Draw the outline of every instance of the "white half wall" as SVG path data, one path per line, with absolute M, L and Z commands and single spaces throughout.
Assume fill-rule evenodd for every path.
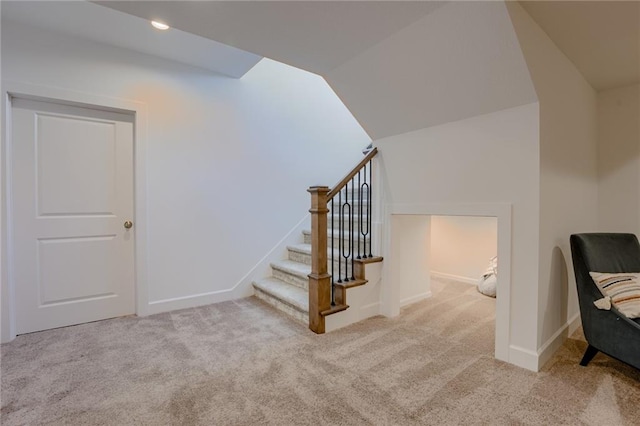
M 432 274 L 475 284 L 487 269 L 490 259 L 497 255 L 497 219 L 493 217 L 463 216 L 431 216 L 431 259 L 430 266 Z
M 393 270 L 393 286 L 398 287 L 400 307 L 419 301 L 431 296 L 430 273 L 430 257 L 431 217 L 427 215 L 399 215 L 391 215 L 391 225 L 393 236 L 391 251 L 392 255 L 389 260 L 390 266 Z
M 599 176 L 598 199 L 598 229 L 604 232 L 623 232 L 640 234 L 640 85 L 639 84 L 598 92 L 598 172 Z
M 597 94 L 571 62 L 517 2 L 509 2 L 508 6 L 540 103 L 540 222 L 539 271 L 537 348 L 547 348 L 539 357 L 539 368 L 562 343 L 567 333 L 561 334 L 558 330 L 568 330 L 579 310 L 569 242 L 570 234 L 596 231 L 598 210 L 597 133 Z
M 53 87 L 76 93 L 129 100 L 147 107 L 146 183 L 148 298 L 145 302 L 168 309 L 185 306 L 185 297 L 191 306 L 213 301 L 230 297 L 228 291 L 236 286 L 307 214 L 309 203 L 308 186 L 322 184 L 331 185 L 362 158 L 361 149 L 371 141 L 349 112 L 321 77 L 269 60 L 263 60 L 239 80 L 163 59 L 27 26 L 2 22 L 2 88 L 12 82 L 39 87 Z
M 517 353 L 522 348 L 529 353 L 536 353 L 537 305 L 531 302 L 537 300 L 538 264 L 538 196 L 539 192 L 538 105 L 534 103 L 374 141 L 380 152 L 379 164 L 385 183 L 386 214 L 418 214 L 496 216 L 508 205 L 508 213 L 501 213 L 505 220 L 497 225 L 502 228 L 502 247 L 508 247 L 509 253 L 502 255 L 501 269 L 499 280 L 496 328 L 504 335 L 504 339 L 496 343 L 496 356 L 530 369 L 535 369 L 535 359 L 518 360 L 508 352 L 512 349 Z M 382 290 L 382 301 L 389 292 L 393 298 L 393 283 L 385 278 Z M 380 309 L 385 315 L 393 314 L 393 309 Z M 385 252 L 385 262 L 392 261 Z M 501 291 L 501 284 L 510 287 Z M 429 206 L 424 208 L 412 208 L 421 205 Z M 494 210 L 486 206 L 496 205 Z

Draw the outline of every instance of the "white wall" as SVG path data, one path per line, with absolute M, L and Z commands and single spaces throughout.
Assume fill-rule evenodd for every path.
M 545 362 L 561 344 L 568 330 L 577 324 L 578 305 L 569 244 L 569 238 L 572 233 L 597 231 L 597 116 L 596 93 L 570 61 L 516 2 L 509 2 L 508 6 L 540 101 L 540 258 L 539 273 L 537 346 L 541 364 Z
M 446 3 L 429 14 L 325 74 L 328 81 L 374 140 L 533 102 L 537 100 L 505 6 L 502 2 L 454 2 Z
M 604 91 L 598 92 L 598 163 L 599 177 L 598 200 L 598 221 L 599 229 L 604 232 L 626 232 L 640 234 L 640 85 L 637 84 Z
M 497 255 L 497 221 L 496 217 L 439 216 L 431 216 L 431 256 L 430 265 L 431 273 L 440 276 L 475 284 L 487 269 L 490 259 Z
M 386 184 L 385 191 L 387 210 L 402 210 L 401 206 L 425 205 L 437 208 L 438 212 L 423 212 L 427 214 L 451 214 L 462 205 L 473 214 L 474 205 L 511 204 L 512 223 L 507 225 L 511 233 L 511 253 L 510 272 L 503 275 L 506 282 L 510 281 L 511 291 L 507 302 L 510 306 L 512 324 L 497 324 L 507 329 L 507 338 L 513 347 L 535 352 L 537 324 L 537 294 L 538 272 L 538 199 L 539 194 L 538 105 L 535 103 L 374 141 L 380 151 L 380 164 Z M 508 359 L 519 364 L 519 359 Z M 391 258 L 399 253 L 390 253 Z M 383 285 L 394 285 L 390 282 Z
M 322 78 L 269 60 L 263 60 L 242 79 L 237 80 L 174 62 L 9 22 L 2 22 L 2 82 L 14 81 L 142 102 L 148 108 L 147 157 L 148 301 L 169 310 L 174 300 L 229 290 L 307 214 L 309 199 L 306 187 L 316 184 L 331 185 L 362 158 L 361 149 L 371 141 Z M 196 304 L 203 300 L 197 297 L 188 303 Z
M 431 296 L 430 275 L 430 229 L 431 217 L 424 215 L 393 215 L 391 226 L 394 237 L 391 250 L 393 254 L 389 262 L 394 271 L 394 280 L 393 285 L 398 288 L 400 306 L 404 306 Z

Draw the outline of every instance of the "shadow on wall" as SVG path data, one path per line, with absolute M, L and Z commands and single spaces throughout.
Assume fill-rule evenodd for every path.
M 567 262 L 565 257 L 560 247 L 555 246 L 552 252 L 551 266 L 549 280 L 549 292 L 547 297 L 544 321 L 543 325 L 542 336 L 547 336 L 552 334 L 556 331 L 548 329 L 554 324 L 566 324 L 568 320 L 568 306 L 569 284 Z M 568 329 L 565 329 L 564 334 L 568 334 Z

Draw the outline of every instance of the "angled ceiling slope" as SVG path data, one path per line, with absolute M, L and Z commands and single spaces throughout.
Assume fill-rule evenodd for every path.
M 173 27 L 208 38 L 322 75 L 342 64 L 353 57 L 442 6 L 445 2 L 425 1 L 350 1 L 346 2 L 304 1 L 204 1 L 96 1 L 101 5 L 147 19 L 162 19 Z
M 452 1 L 393 35 L 327 74 L 326 79 L 374 140 L 536 102 L 538 98 L 504 2 L 460 2 Z
M 202 37 L 175 29 L 163 32 L 153 29 L 148 21 L 135 16 L 83 1 L 2 1 L 2 19 L 30 25 L 92 40 L 98 42 L 124 48 L 188 64 L 236 78 L 243 76 L 248 71 L 260 60 L 260 56 Z
M 581 72 L 595 90 L 605 90 L 640 83 L 640 2 L 636 1 L 521 1 L 520 3 L 527 12 Z
M 100 1 L 99 4 L 147 19 L 163 19 L 172 26 L 246 50 L 322 75 L 371 137 L 377 139 L 536 101 L 535 92 L 504 4 L 500 2 L 357 1 L 309 1 L 287 2 L 267 1 L 201 2 L 165 1 L 130 1 L 122 2 Z

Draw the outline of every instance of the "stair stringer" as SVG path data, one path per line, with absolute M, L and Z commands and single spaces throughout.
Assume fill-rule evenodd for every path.
M 384 262 L 378 262 L 365 265 L 365 275 L 368 282 L 364 285 L 347 289 L 347 301 L 349 309 L 325 317 L 325 331 L 330 332 L 374 316 L 380 315 L 380 293 L 382 277 L 382 270 Z

